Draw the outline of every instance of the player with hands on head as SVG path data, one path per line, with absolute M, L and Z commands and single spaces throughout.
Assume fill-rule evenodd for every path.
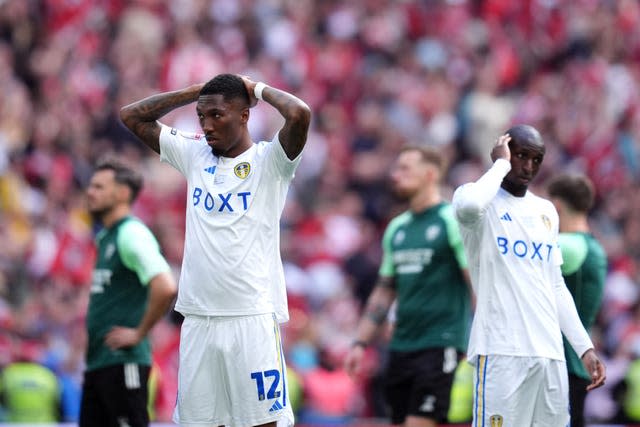
M 259 426 L 294 425 L 286 381 L 286 371 L 281 344 L 279 323 L 289 319 L 280 248 L 279 222 L 289 187 L 301 158 L 311 118 L 310 108 L 294 95 L 240 75 L 220 74 L 205 83 L 153 95 L 121 108 L 121 120 L 135 135 L 187 178 L 187 192 L 185 245 L 176 310 L 185 316 L 181 331 L 178 391 L 174 420 L 182 426 Z M 253 142 L 248 130 L 249 110 L 260 100 L 272 106 L 284 117 L 284 124 L 271 141 Z M 168 112 L 195 102 L 195 109 L 203 134 L 174 129 L 159 122 Z
M 491 152 L 492 167 L 475 182 L 465 184 L 456 189 L 453 199 L 455 215 L 460 225 L 472 283 L 476 296 L 476 310 L 473 320 L 467 357 L 474 366 L 474 425 L 501 425 L 505 427 L 518 427 L 538 425 L 564 427 L 569 423 L 568 381 L 562 341 L 562 332 L 581 359 L 591 378 L 588 390 L 601 386 L 605 380 L 605 369 L 578 315 L 574 302 L 561 274 L 562 255 L 558 247 L 558 214 L 550 201 L 534 195 L 527 189 L 540 170 L 545 153 L 545 145 L 538 131 L 529 125 L 516 125 L 499 137 Z

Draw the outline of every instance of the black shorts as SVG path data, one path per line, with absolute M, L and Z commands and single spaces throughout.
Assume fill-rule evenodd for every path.
M 126 364 L 124 365 L 116 365 L 85 372 L 82 393 L 79 427 L 118 427 L 122 425 L 133 427 L 148 427 L 149 419 L 147 404 L 148 400 L 148 382 L 150 367 L 136 364 Z
M 450 401 L 450 395 L 456 368 L 462 354 L 451 347 L 446 348 L 434 348 L 412 352 L 390 352 L 385 384 L 386 399 L 390 408 L 392 424 L 402 424 L 408 415 L 430 418 L 440 423 L 446 422 Z
M 592 382 L 572 374 L 569 374 L 569 387 L 570 403 L 571 427 L 585 427 L 585 421 L 584 412 L 585 406 L 585 401 L 587 393 L 586 387 Z

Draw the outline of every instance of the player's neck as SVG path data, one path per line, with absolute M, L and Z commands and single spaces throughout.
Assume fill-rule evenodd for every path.
M 528 188 L 525 186 L 520 185 L 516 186 L 505 180 L 502 181 L 501 187 L 513 196 L 516 197 L 524 197 L 526 194 Z
M 442 201 L 442 197 L 438 191 L 424 191 L 415 195 L 409 202 L 409 208 L 412 212 L 417 213 L 422 212 L 429 208 L 438 204 Z
M 130 207 L 127 205 L 115 205 L 114 208 L 104 214 L 101 219 L 101 223 L 105 228 L 109 228 L 123 218 L 131 214 Z
M 590 230 L 587 218 L 582 216 L 565 216 L 560 219 L 560 232 L 570 233 L 573 232 L 577 232 L 588 233 Z

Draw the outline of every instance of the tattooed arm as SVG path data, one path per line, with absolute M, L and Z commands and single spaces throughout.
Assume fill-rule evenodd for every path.
M 196 84 L 180 90 L 162 93 L 151 96 L 135 102 L 121 108 L 120 113 L 120 118 L 127 128 L 133 132 L 136 136 L 157 153 L 160 153 L 159 140 L 161 127 L 157 120 L 171 111 L 177 108 L 196 101 L 203 84 Z
M 288 158 L 292 160 L 296 158 L 302 151 L 307 139 L 307 134 L 311 118 L 311 113 L 310 109 L 306 103 L 293 95 L 281 90 L 268 86 L 264 86 L 261 97 L 266 102 L 276 108 L 285 120 L 285 124 L 279 132 L 279 140 Z M 249 78 L 242 76 L 248 91 L 254 102 L 257 101 L 255 90 L 257 83 L 252 81 Z
M 344 367 L 349 375 L 354 376 L 360 371 L 365 347 L 371 342 L 387 319 L 387 315 L 392 304 L 396 296 L 393 277 L 389 277 L 379 276 L 377 283 L 367 301 L 363 315 L 358 325 L 356 338 L 351 349 L 345 359 Z

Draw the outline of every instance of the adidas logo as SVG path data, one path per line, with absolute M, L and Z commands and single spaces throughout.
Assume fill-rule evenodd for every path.
M 501 220 L 508 221 L 512 221 L 512 219 L 508 212 L 506 213 L 500 217 Z
M 214 174 L 216 169 L 216 166 L 212 166 L 208 167 L 203 170 L 211 174 Z
M 282 410 L 283 408 L 283 407 L 278 400 L 276 400 L 270 409 L 269 412 L 273 412 L 275 411 Z

